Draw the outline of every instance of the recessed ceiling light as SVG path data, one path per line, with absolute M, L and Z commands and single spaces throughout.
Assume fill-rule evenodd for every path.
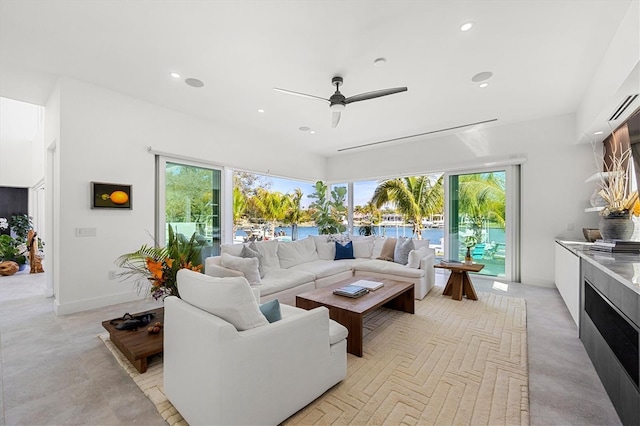
M 474 75 L 471 80 L 474 82 L 479 82 L 487 80 L 491 78 L 493 74 L 491 73 L 493 72 L 485 71 L 484 72 L 480 72 Z
M 306 126 L 301 126 L 303 127 L 299 127 L 299 130 L 304 132 L 308 132 L 310 129 L 310 128 Z
M 386 63 L 386 59 L 381 57 L 374 60 L 374 64 L 376 67 L 380 67 L 385 65 Z
M 598 131 L 594 132 L 594 135 L 600 135 L 604 133 L 603 131 Z
M 191 87 L 200 88 L 204 86 L 204 84 L 201 80 L 193 78 L 187 78 L 186 80 L 185 78 L 185 83 Z
M 314 130 L 310 130 L 309 132 L 310 134 L 314 134 L 317 132 Z
M 484 82 L 486 83 L 482 83 L 478 86 L 481 88 L 485 88 L 490 84 L 488 83 Z
M 257 111 L 260 113 L 264 113 L 266 111 L 263 109 L 258 109 Z
M 469 30 L 474 26 L 474 22 L 470 21 L 461 25 L 460 30 L 464 32 L 465 32 Z
M 176 79 L 180 78 L 180 74 L 179 74 L 176 72 L 172 72 L 171 71 L 170 76 Z

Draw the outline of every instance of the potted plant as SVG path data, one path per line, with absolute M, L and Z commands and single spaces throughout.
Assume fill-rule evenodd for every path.
M 632 160 L 631 156 L 632 152 L 630 148 L 619 155 L 613 154 L 610 157 L 610 165 L 605 165 L 605 173 L 600 174 L 599 189 L 598 195 L 604 200 L 605 206 L 600 212 L 601 217 L 599 225 L 600 232 L 603 239 L 617 239 L 628 240 L 634 232 L 634 225 L 631 219 L 631 214 L 637 214 L 638 191 L 630 192 L 628 184 L 629 165 Z
M 185 268 L 200 272 L 204 266 L 200 263 L 202 244 L 196 237 L 195 232 L 188 241 L 182 234 L 175 234 L 170 224 L 168 230 L 168 242 L 166 247 L 151 247 L 144 245 L 137 251 L 120 256 L 116 261 L 116 265 L 127 270 L 117 275 L 125 280 L 130 278 L 134 279 L 139 291 L 146 286 L 152 297 L 157 300 L 172 295 L 180 298 L 176 280 L 178 270 Z
M 474 235 L 470 235 L 465 237 L 464 242 L 466 249 L 467 249 L 465 257 L 465 263 L 466 265 L 470 265 L 473 263 L 473 259 L 471 255 L 471 248 L 473 248 L 477 243 L 477 239 Z
M 341 222 L 342 216 L 347 212 L 344 205 L 346 193 L 346 187 L 336 187 L 330 191 L 331 199 L 327 199 L 327 185 L 321 181 L 317 181 L 315 185 L 315 192 L 307 197 L 318 199 L 309 205 L 314 211 L 312 216 L 318 228 L 319 234 L 337 234 L 346 231 L 346 226 Z
M 11 261 L 16 262 L 21 270 L 25 268 L 26 262 L 26 257 L 23 252 L 22 248 L 25 245 L 20 243 L 17 240 L 8 235 L 4 234 L 0 236 L 0 261 Z

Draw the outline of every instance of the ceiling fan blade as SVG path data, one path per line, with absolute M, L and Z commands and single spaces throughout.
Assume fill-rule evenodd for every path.
M 337 127 L 341 117 L 341 113 L 336 111 L 335 110 L 332 114 L 332 128 L 333 128 Z
M 366 100 L 389 95 L 406 91 L 408 90 L 407 87 L 400 87 L 396 88 L 384 89 L 355 95 L 345 99 L 345 104 Z
M 329 102 L 329 100 L 327 99 L 312 95 L 301 93 L 283 89 L 277 88 L 273 88 L 273 90 L 283 93 L 308 98 L 322 100 L 322 101 Z

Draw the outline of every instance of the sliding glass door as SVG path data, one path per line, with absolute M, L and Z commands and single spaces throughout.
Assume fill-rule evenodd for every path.
M 158 223 L 157 236 L 159 244 L 164 245 L 168 238 L 168 226 L 172 226 L 177 235 L 189 239 L 195 233 L 196 239 L 204 244 L 202 255 L 202 262 L 205 258 L 220 254 L 221 234 L 221 202 L 222 174 L 221 170 L 209 166 L 158 157 Z
M 500 277 L 513 281 L 519 281 L 518 237 L 519 221 L 518 208 L 519 204 L 518 187 L 519 166 L 511 166 L 500 169 L 474 171 L 461 174 L 447 174 L 445 193 L 447 198 L 445 215 L 446 220 L 447 258 L 463 261 L 468 247 L 474 262 L 486 265 L 479 274 Z

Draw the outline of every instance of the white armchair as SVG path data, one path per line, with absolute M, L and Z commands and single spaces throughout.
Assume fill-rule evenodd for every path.
M 282 320 L 239 331 L 235 325 L 207 311 L 221 312 L 224 317 L 233 321 L 235 313 L 220 309 L 228 295 L 220 295 L 220 288 L 226 287 L 234 292 L 242 292 L 244 306 L 238 306 L 238 300 L 231 301 L 238 309 L 259 310 L 248 282 L 243 278 L 216 278 L 181 269 L 178 276 L 178 286 L 182 299 L 171 297 L 165 298 L 164 359 L 164 388 L 168 398 L 190 425 L 234 424 L 257 425 L 280 423 L 305 406 L 346 376 L 346 329 L 328 318 L 328 312 L 324 307 L 308 311 L 281 304 Z M 253 303 L 247 302 L 247 297 L 252 297 Z

